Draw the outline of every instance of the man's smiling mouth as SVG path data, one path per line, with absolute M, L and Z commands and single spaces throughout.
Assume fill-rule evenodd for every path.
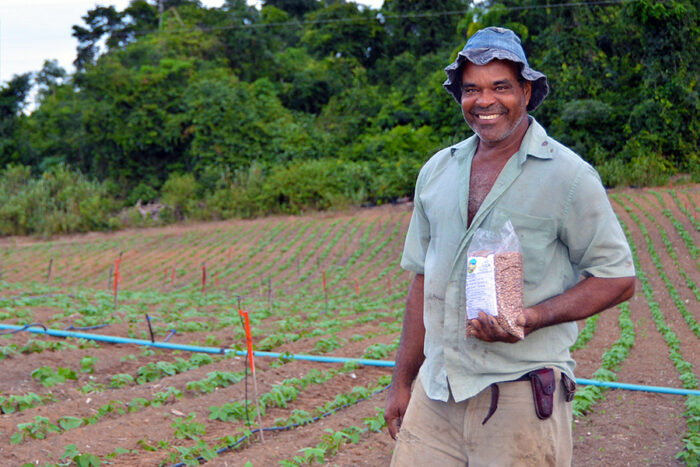
M 492 120 L 497 118 L 502 115 L 500 114 L 495 114 L 485 115 L 482 114 L 478 115 L 478 118 L 482 120 Z

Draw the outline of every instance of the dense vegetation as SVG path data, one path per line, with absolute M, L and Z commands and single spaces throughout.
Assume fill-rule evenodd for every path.
M 162 202 L 158 223 L 184 218 L 211 219 L 389 202 L 411 194 L 418 169 L 434 151 L 470 135 L 456 103 L 442 89 L 443 71 L 470 34 L 487 25 L 503 25 L 520 34 L 533 67 L 547 74 L 553 91 L 534 115 L 555 136 L 596 166 L 608 186 L 661 184 L 679 172 L 700 180 L 698 62 L 695 55 L 700 39 L 697 4 L 691 0 L 556 3 L 549 6 L 534 0 L 485 1 L 473 6 L 469 0 L 386 0 L 380 11 L 341 0 L 267 0 L 259 10 L 240 0 L 227 0 L 221 8 L 205 8 L 196 0 L 164 0 L 162 16 L 155 1 L 132 0 L 128 8 L 97 7 L 84 15 L 84 24 L 73 28 L 78 43 L 75 74 L 69 75 L 51 60 L 38 72 L 18 76 L 0 87 L 0 167 L 0 234 L 48 233 L 92 230 L 154 222 L 151 215 L 141 216 L 135 203 Z M 38 106 L 27 113 L 28 97 L 33 87 L 38 89 Z

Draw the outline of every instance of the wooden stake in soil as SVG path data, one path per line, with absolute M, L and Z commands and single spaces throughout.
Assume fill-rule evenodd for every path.
M 252 335 L 250 327 L 249 315 L 247 311 L 242 311 L 239 307 L 239 315 L 243 317 L 246 336 L 247 354 L 253 378 L 253 387 L 254 397 L 258 411 L 259 433 L 261 441 L 264 443 L 263 427 L 257 389 L 257 384 L 255 370 L 253 349 L 252 344 Z
M 267 294 L 268 306 L 268 310 L 270 313 L 272 309 L 271 296 L 271 279 L 269 276 L 267 280 L 268 287 Z
M 149 333 L 151 342 L 153 343 L 155 342 L 154 337 L 154 335 L 152 327 L 150 318 L 148 314 L 146 312 L 145 316 Z
M 201 266 L 202 270 L 202 292 L 203 294 L 206 293 L 206 267 L 205 262 L 202 262 Z
M 48 267 L 47 276 L 47 283 L 50 283 L 51 279 L 52 268 L 53 262 L 53 257 L 51 257 L 50 260 Z
M 326 282 L 326 273 L 327 272 L 323 271 L 323 279 L 322 279 L 324 295 L 325 299 L 325 308 L 324 313 L 329 311 L 328 310 L 329 306 L 328 305 L 328 296 Z
M 112 279 L 114 267 L 115 266 L 111 265 L 110 266 L 108 274 L 107 289 L 108 291 L 111 287 L 112 289 Z

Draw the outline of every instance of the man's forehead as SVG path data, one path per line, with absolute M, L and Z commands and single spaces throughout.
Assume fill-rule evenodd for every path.
M 470 62 L 466 62 L 462 70 L 462 78 L 464 82 L 469 78 L 483 77 L 485 75 L 495 80 L 506 79 L 518 79 L 519 71 L 519 65 L 513 62 L 506 60 L 493 60 L 483 65 L 478 65 Z

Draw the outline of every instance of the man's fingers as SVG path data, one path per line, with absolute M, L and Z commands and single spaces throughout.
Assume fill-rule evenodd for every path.
M 497 320 L 494 317 L 483 312 L 480 312 L 477 318 L 472 320 L 471 323 L 472 329 L 471 336 L 487 342 L 516 342 L 520 339 L 511 335 L 501 327 Z
M 394 417 L 387 420 L 387 427 L 390 435 L 395 441 L 401 424 L 401 420 L 400 417 Z

